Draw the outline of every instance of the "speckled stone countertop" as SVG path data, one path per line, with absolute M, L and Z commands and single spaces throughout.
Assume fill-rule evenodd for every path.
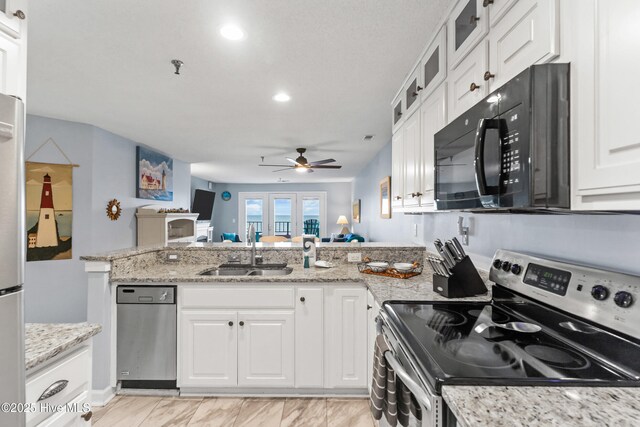
M 313 283 L 326 284 L 332 283 L 339 284 L 348 282 L 355 283 L 364 283 L 371 291 L 374 297 L 379 304 L 387 300 L 450 300 L 434 292 L 432 286 L 432 273 L 426 267 L 422 274 L 408 279 L 397 279 L 360 273 L 355 264 L 339 264 L 332 268 L 322 268 L 312 267 L 306 270 L 300 266 L 294 266 L 291 274 L 282 276 L 202 276 L 198 273 L 213 267 L 209 267 L 197 264 L 158 264 L 143 269 L 128 271 L 125 276 L 112 275 L 111 282 L 116 283 L 176 283 L 180 282 L 191 283 L 218 284 L 269 283 L 279 284 L 288 283 Z M 490 292 L 484 295 L 464 299 L 471 300 L 487 301 L 491 299 Z
M 165 246 L 133 247 L 100 254 L 80 256 L 80 260 L 87 261 L 110 261 L 149 253 L 169 250 L 173 249 L 193 251 L 220 250 L 248 251 L 252 248 L 245 243 L 176 243 Z M 317 242 L 316 246 L 320 252 L 323 248 L 338 250 L 368 249 L 385 250 L 411 249 L 424 248 L 424 246 L 411 243 L 377 242 L 353 243 L 325 243 Z M 275 243 L 262 243 L 258 242 L 256 245 L 256 250 L 289 250 L 302 247 L 302 243 L 281 242 Z
M 102 326 L 98 324 L 78 323 L 27 323 L 25 326 L 25 366 L 26 370 L 32 369 L 61 353 L 85 341 L 98 333 L 102 330 Z
M 477 427 L 481 426 L 504 427 L 546 427 L 551 426 L 574 427 L 587 427 L 592 426 L 605 427 L 640 426 L 640 388 L 563 387 L 507 387 L 443 386 L 442 395 L 455 416 L 460 427 Z

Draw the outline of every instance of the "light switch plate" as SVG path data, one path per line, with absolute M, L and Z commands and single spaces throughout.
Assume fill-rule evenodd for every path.
M 348 262 L 361 262 L 362 260 L 362 254 L 360 253 L 348 253 Z

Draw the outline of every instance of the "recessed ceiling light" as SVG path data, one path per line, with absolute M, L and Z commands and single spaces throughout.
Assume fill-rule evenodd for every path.
M 283 92 L 281 92 L 274 95 L 273 99 L 278 102 L 287 102 L 291 99 L 289 95 Z
M 245 38 L 245 33 L 241 28 L 236 25 L 232 24 L 228 24 L 223 26 L 220 30 L 220 34 L 226 39 L 234 41 L 241 40 Z

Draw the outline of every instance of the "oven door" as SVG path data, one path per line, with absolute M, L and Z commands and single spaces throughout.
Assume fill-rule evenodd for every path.
M 432 427 L 455 426 L 455 418 L 449 417 L 454 424 L 447 424 L 445 415 L 443 417 L 443 398 L 434 393 L 420 378 L 415 367 L 407 353 L 402 347 L 400 343 L 394 334 L 384 322 L 379 317 L 378 326 L 379 333 L 382 333 L 391 350 L 384 354 L 388 363 L 394 370 L 397 376 L 413 394 L 421 408 L 422 416 L 421 421 L 412 415 L 408 425 L 411 427 Z M 383 413 L 383 416 L 378 424 L 382 427 L 390 427 Z

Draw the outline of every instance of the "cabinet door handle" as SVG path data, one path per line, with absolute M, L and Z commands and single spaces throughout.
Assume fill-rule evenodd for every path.
M 402 112 L 397 112 L 397 117 L 401 117 L 402 116 Z
M 231 328 L 234 324 L 234 322 L 233 321 L 229 321 L 228 324 Z
M 26 17 L 25 13 L 21 10 L 17 10 L 13 13 L 13 17 L 14 16 L 21 20 L 24 20 Z
M 400 196 L 395 196 L 394 199 L 396 200 L 400 200 L 403 198 Z
M 412 93 L 413 97 L 417 97 L 418 96 L 420 91 L 424 89 L 423 88 L 419 86 L 417 86 L 416 91 L 415 91 Z
M 92 420 L 91 419 L 93 414 L 92 411 L 88 411 L 88 412 L 80 416 L 80 417 L 86 421 Z
M 241 327 L 244 326 L 244 321 L 240 321 L 239 324 Z
M 371 305 L 367 305 L 367 310 L 373 309 L 372 308 L 372 306 Z
M 38 402 L 49 398 L 60 392 L 65 389 L 68 384 L 69 380 L 58 380 L 45 389 L 44 391 L 38 399 Z
M 494 0 L 484 0 L 483 3 L 483 7 L 485 7 L 485 8 L 494 3 Z
M 414 197 L 421 197 L 423 194 L 420 192 L 416 192 Z
M 304 296 L 302 297 L 300 297 L 300 300 L 303 304 L 306 300 Z
M 486 81 L 490 80 L 490 79 L 495 77 L 495 74 L 493 74 L 489 71 L 486 71 L 484 74 L 484 80 Z
M 474 15 L 473 15 L 471 16 L 470 17 L 470 24 L 472 25 L 476 23 L 476 22 L 480 20 L 480 18 Z
M 480 85 L 478 85 L 475 83 L 471 83 L 470 87 L 470 91 L 472 92 L 480 88 Z

